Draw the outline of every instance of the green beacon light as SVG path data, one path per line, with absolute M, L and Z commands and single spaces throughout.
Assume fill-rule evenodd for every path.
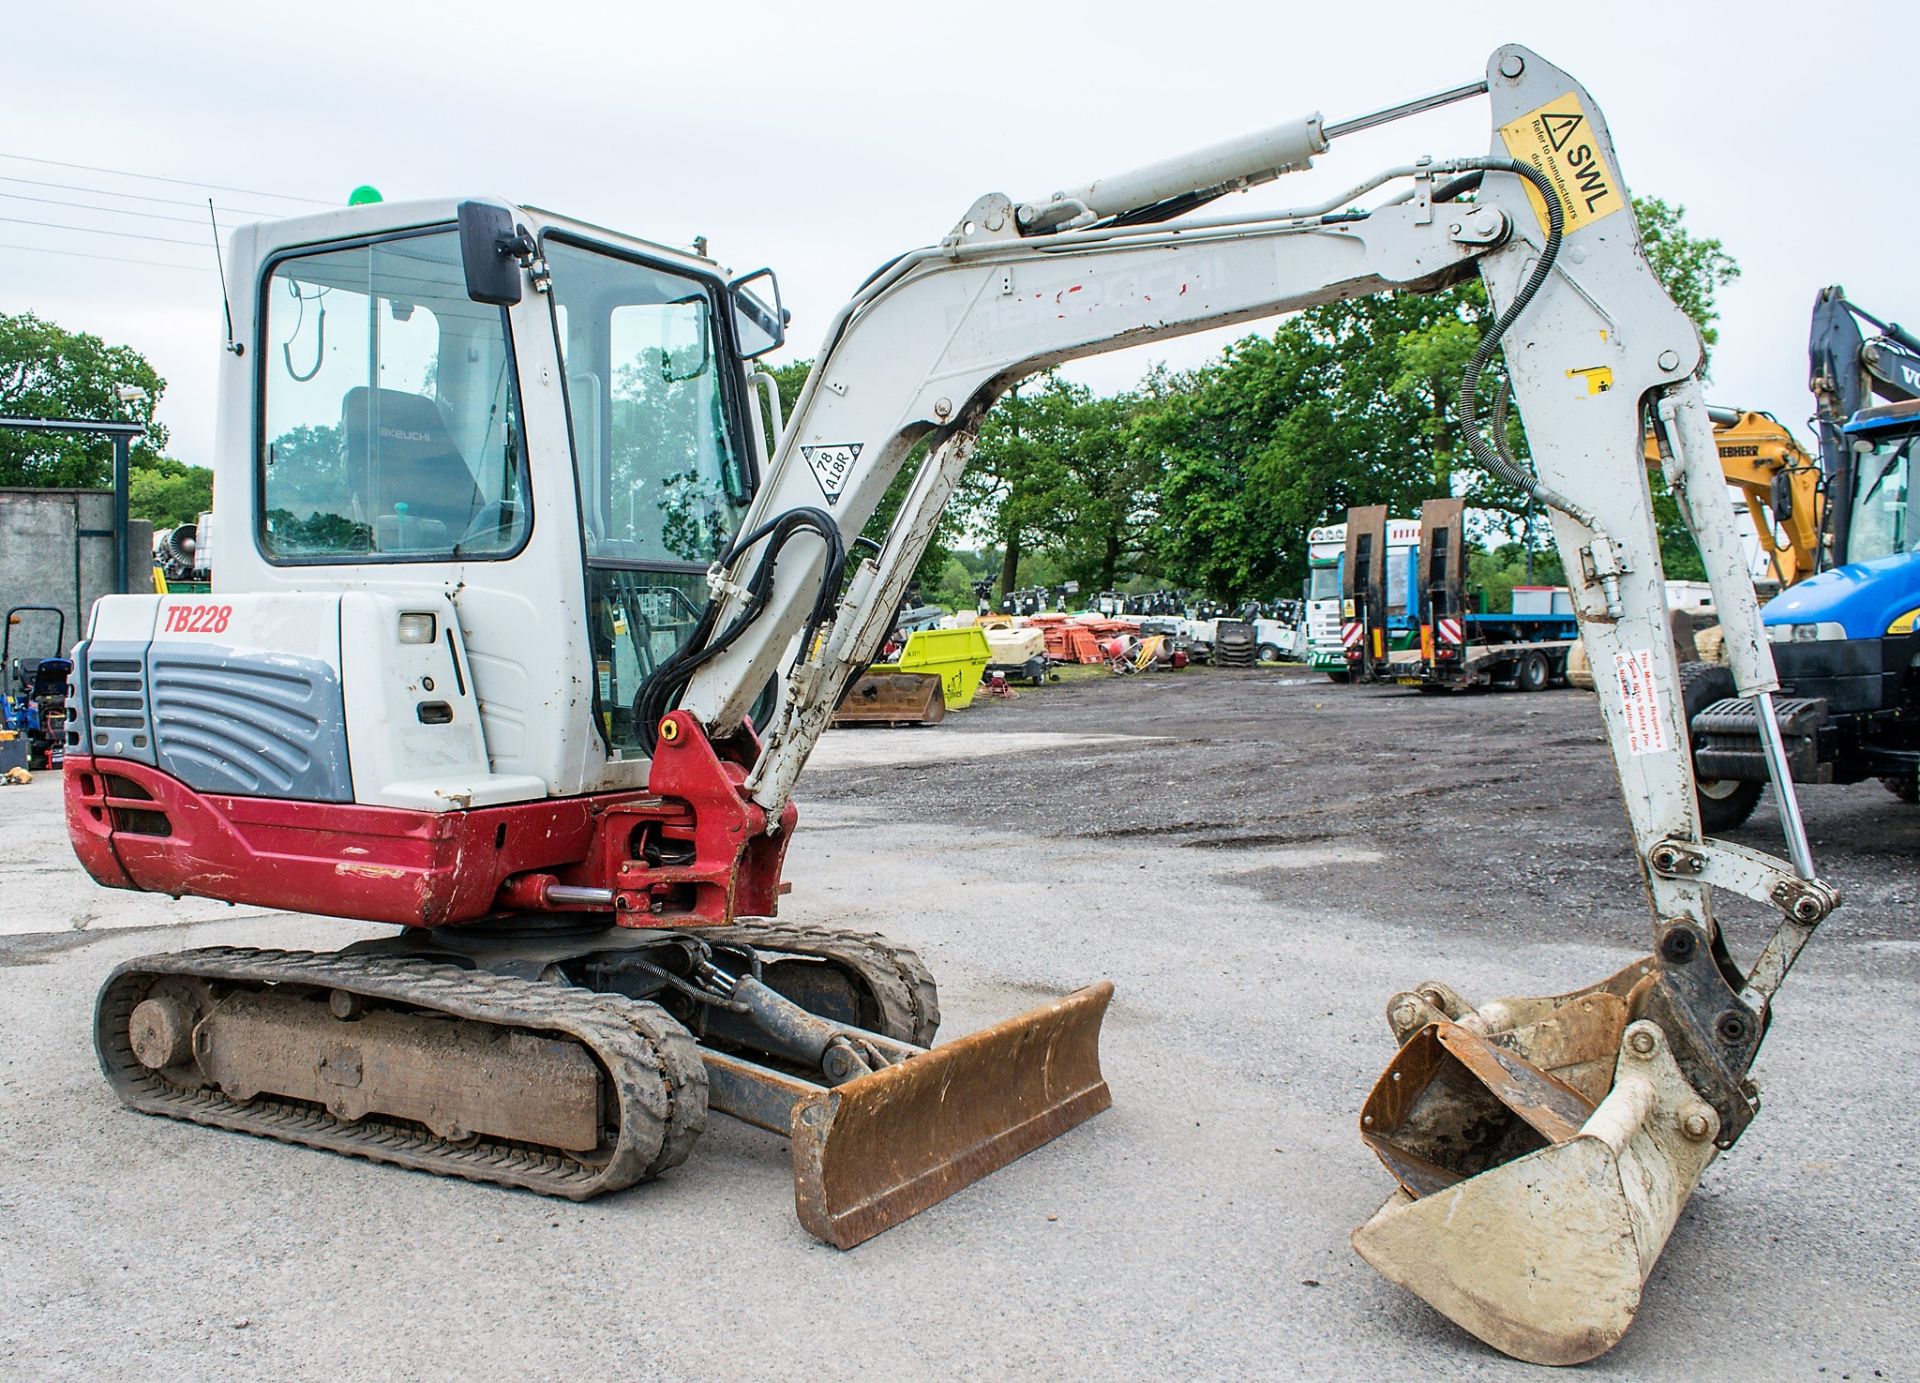
M 347 200 L 348 206 L 360 206 L 381 203 L 384 199 L 379 190 L 371 185 L 364 184 L 353 189 Z

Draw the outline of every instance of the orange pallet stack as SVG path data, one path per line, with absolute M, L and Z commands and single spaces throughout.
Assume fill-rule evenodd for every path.
M 1099 638 L 1087 625 L 1071 624 L 1064 627 L 1067 650 L 1061 660 L 1087 664 L 1096 664 L 1106 661 L 1106 656 L 1100 646 Z
M 1046 655 L 1055 662 L 1075 661 L 1070 642 L 1072 628 L 1063 616 L 1036 615 L 1027 619 L 1027 627 L 1039 629 L 1043 635 Z

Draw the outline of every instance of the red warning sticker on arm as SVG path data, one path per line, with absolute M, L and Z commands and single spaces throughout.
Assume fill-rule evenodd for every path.
M 1634 756 L 1664 751 L 1669 747 L 1664 700 L 1655 676 L 1653 652 L 1650 648 L 1618 651 L 1614 656 L 1616 675 L 1629 751 Z

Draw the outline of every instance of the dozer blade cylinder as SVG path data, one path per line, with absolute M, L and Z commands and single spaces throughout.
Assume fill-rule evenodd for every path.
M 1454 1024 L 1435 1024 L 1406 1045 L 1427 1044 L 1410 1065 L 1397 1058 L 1367 1104 L 1375 1118 L 1362 1131 L 1392 1170 L 1396 1160 L 1382 1144 L 1402 1139 L 1399 1191 L 1352 1237 L 1355 1248 L 1374 1268 L 1492 1346 L 1527 1362 L 1564 1366 L 1594 1359 L 1619 1341 L 1635 1318 L 1643 1285 L 1701 1174 L 1714 1155 L 1718 1117 L 1685 1080 L 1658 1025 L 1642 1020 L 1625 1029 L 1611 1090 L 1576 1129 L 1557 1132 L 1536 1101 L 1559 1082 Z M 1478 1170 L 1473 1163 L 1518 1143 L 1533 1143 L 1538 1149 Z M 1406 1174 L 1409 1157 L 1428 1174 L 1430 1190 Z M 1427 1073 L 1427 1089 L 1399 1090 L 1417 1070 Z M 1503 1106 L 1512 1122 L 1504 1134 L 1489 1110 Z M 1444 1031 L 1447 1059 L 1436 1059 L 1438 1030 Z M 1401 1127 L 1381 1126 L 1397 1114 Z
M 809 1233 L 840 1248 L 851 1248 L 957 1192 L 1110 1107 L 1111 1097 L 1099 1065 L 1099 1034 L 1113 986 L 1103 982 L 834 1088 L 817 1088 L 792 1104 L 790 1131 L 797 1215 Z

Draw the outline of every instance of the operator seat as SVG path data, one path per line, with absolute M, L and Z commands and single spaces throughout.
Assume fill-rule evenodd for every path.
M 382 549 L 449 549 L 466 533 L 485 505 L 469 466 L 452 437 L 439 404 L 431 398 L 409 392 L 360 386 L 348 390 L 343 399 L 342 422 L 348 472 L 360 493 L 370 498 L 377 545 Z M 391 518 L 397 513 L 417 522 L 404 523 Z M 378 447 L 371 445 L 377 427 Z

